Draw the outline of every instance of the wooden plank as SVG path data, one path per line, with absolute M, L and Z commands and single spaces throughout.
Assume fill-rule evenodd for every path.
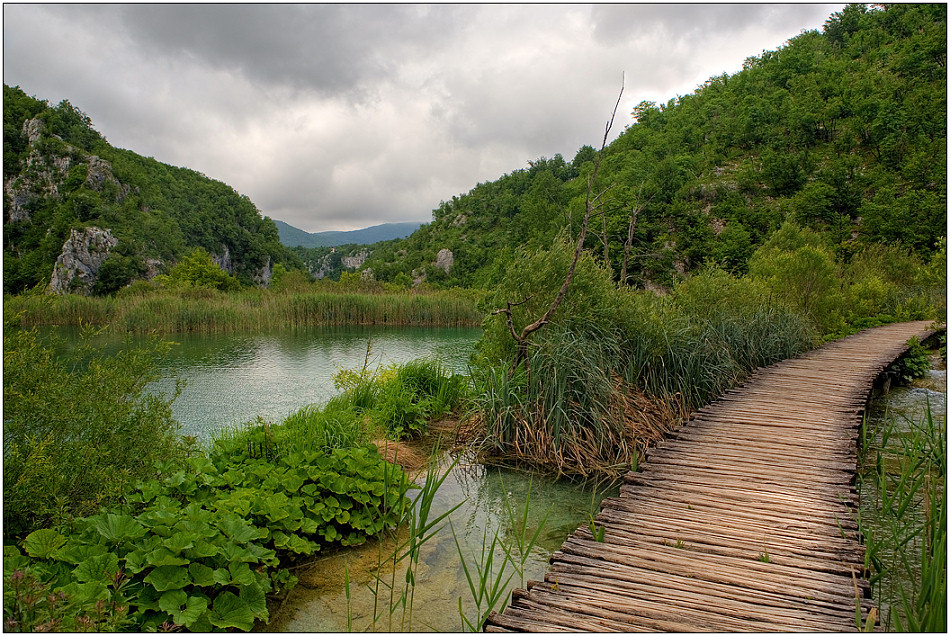
M 676 606 L 687 603 L 708 605 L 714 607 L 730 607 L 733 603 L 758 608 L 763 612 L 787 617 L 802 616 L 825 616 L 834 620 L 853 621 L 854 608 L 842 609 L 836 596 L 833 603 L 808 598 L 800 602 L 781 595 L 759 591 L 751 592 L 732 586 L 701 581 L 680 579 L 681 586 L 672 586 L 670 581 L 676 581 L 675 577 L 666 577 L 647 570 L 637 570 L 633 579 L 612 577 L 610 571 L 603 576 L 582 570 L 568 574 L 565 568 L 571 568 L 571 564 L 560 564 L 545 577 L 545 583 L 560 585 L 577 585 L 589 588 L 612 592 L 617 595 L 619 602 L 626 602 L 627 598 L 642 598 L 664 602 Z
M 786 589 L 769 590 L 740 588 L 725 582 L 689 577 L 682 574 L 658 571 L 653 569 L 608 562 L 600 559 L 559 552 L 545 581 L 557 582 L 563 579 L 565 574 L 572 576 L 593 576 L 611 580 L 611 584 L 621 587 L 638 583 L 649 584 L 655 589 L 678 590 L 695 589 L 713 597 L 744 599 L 755 598 L 768 605 L 814 607 L 826 612 L 830 609 L 841 609 L 841 596 L 814 589 L 813 594 L 792 596 Z M 853 615 L 855 605 L 851 604 L 847 610 Z
M 760 494 L 767 497 L 813 502 L 814 505 L 825 504 L 832 493 L 832 500 L 847 504 L 852 503 L 852 497 L 857 494 L 850 488 L 841 490 L 825 489 L 818 490 L 799 487 L 795 484 L 783 483 L 773 480 L 759 480 L 740 477 L 732 480 L 724 479 L 720 476 L 713 477 L 707 474 L 700 474 L 688 472 L 681 472 L 673 476 L 661 473 L 657 474 L 651 471 L 644 473 L 628 473 L 624 478 L 624 483 L 643 488 L 677 488 L 685 491 L 706 492 L 710 490 L 743 492 L 751 495 Z M 762 489 L 762 484 L 768 482 L 768 489 Z
M 852 558 L 863 564 L 864 547 L 851 540 L 814 535 L 802 536 L 774 528 L 748 527 L 725 523 L 714 523 L 679 520 L 670 521 L 652 516 L 638 518 L 628 525 L 620 525 L 628 521 L 618 522 L 616 511 L 604 510 L 595 518 L 599 525 L 606 522 L 612 533 L 640 533 L 646 536 L 669 538 L 671 534 L 683 540 L 699 541 L 701 537 L 709 542 L 729 540 L 740 546 L 756 547 L 760 550 L 782 549 L 790 553 L 826 554 L 831 558 Z M 581 526 L 578 531 L 584 531 L 588 526 Z
M 854 627 L 854 616 L 833 616 L 760 607 L 750 603 L 737 603 L 728 599 L 722 599 L 716 604 L 710 604 L 708 599 L 697 597 L 684 602 L 684 597 L 674 597 L 667 593 L 655 595 L 639 594 L 635 597 L 619 595 L 617 589 L 607 590 L 597 589 L 579 580 L 573 580 L 555 585 L 549 584 L 544 587 L 537 587 L 532 591 L 533 599 L 540 603 L 556 604 L 563 591 L 562 603 L 569 603 L 582 613 L 593 608 L 601 610 L 614 610 L 614 616 L 625 614 L 666 622 L 669 628 L 687 626 L 693 631 L 714 629 L 718 631 L 795 631 L 804 628 L 816 631 L 846 630 Z M 622 598 L 624 602 L 617 603 Z
M 597 519 L 603 518 L 613 523 L 625 523 L 635 530 L 640 527 L 648 527 L 652 524 L 658 527 L 688 530 L 693 529 L 698 532 L 721 533 L 731 536 L 761 537 L 762 542 L 769 541 L 774 537 L 783 537 L 786 542 L 795 545 L 801 545 L 804 550 L 814 544 L 820 544 L 830 548 L 844 549 L 852 545 L 856 551 L 863 552 L 863 546 L 856 541 L 858 535 L 853 532 L 846 532 L 844 537 L 839 536 L 831 537 L 825 533 L 806 529 L 790 528 L 788 524 L 748 523 L 738 524 L 726 519 L 713 519 L 707 518 L 685 519 L 670 511 L 661 514 L 645 510 L 644 514 L 611 508 L 602 510 Z
M 847 577 L 855 570 L 863 570 L 863 563 L 857 559 L 846 559 L 836 556 L 803 551 L 790 554 L 782 549 L 782 543 L 773 543 L 770 547 L 763 542 L 743 545 L 730 537 L 725 541 L 710 540 L 709 535 L 698 534 L 689 536 L 681 532 L 668 532 L 651 538 L 643 535 L 642 531 L 632 532 L 624 532 L 622 528 L 610 528 L 609 536 L 605 531 L 605 541 L 615 545 L 625 546 L 646 550 L 657 550 L 661 547 L 671 547 L 693 554 L 718 555 L 731 557 L 742 560 L 755 560 L 761 562 L 763 558 L 767 558 L 769 564 L 778 565 L 799 569 L 804 569 Z M 589 528 L 583 527 L 576 532 L 577 539 L 590 542 L 594 540 Z
M 857 529 L 857 525 L 846 508 L 842 506 L 841 516 L 813 514 L 808 517 L 785 515 L 761 506 L 748 510 L 737 509 L 732 503 L 712 497 L 684 497 L 669 491 L 631 491 L 624 492 L 625 496 L 613 506 L 619 509 L 630 510 L 633 505 L 648 505 L 654 508 L 674 505 L 678 507 L 680 515 L 690 518 L 698 518 L 714 514 L 721 518 L 735 519 L 735 523 L 763 521 L 769 521 L 787 527 L 822 529 L 832 528 Z
M 609 542 L 584 541 L 572 535 L 562 547 L 562 552 L 590 556 L 597 555 L 602 559 L 622 564 L 627 563 L 644 567 L 664 568 L 689 575 L 693 578 L 727 581 L 733 584 L 756 589 L 780 586 L 788 590 L 817 588 L 846 594 L 853 594 L 854 584 L 849 576 L 841 576 L 770 563 L 764 563 L 754 559 L 742 559 L 721 555 L 710 555 L 683 550 L 670 546 L 654 546 L 650 549 L 616 545 Z M 868 581 L 857 581 L 860 587 L 869 590 Z
M 704 486 L 711 489 L 722 487 L 761 489 L 818 497 L 824 500 L 842 501 L 847 504 L 856 500 L 857 493 L 852 485 L 805 484 L 780 480 L 769 476 L 758 477 L 751 475 L 713 473 L 707 470 L 688 469 L 672 471 L 655 468 L 635 473 L 628 472 L 623 479 L 625 483 L 647 487 L 676 487 L 693 485 Z
M 787 513 L 800 513 L 816 519 L 824 519 L 842 515 L 847 513 L 844 502 L 829 500 L 817 503 L 814 497 L 797 497 L 777 492 L 764 491 L 757 493 L 746 490 L 723 487 L 712 491 L 696 488 L 690 488 L 687 483 L 675 488 L 642 488 L 634 485 L 626 484 L 621 487 L 621 496 L 627 495 L 635 499 L 651 499 L 668 501 L 674 504 L 684 503 L 688 505 L 706 505 L 710 507 L 727 507 L 738 506 L 764 512 Z

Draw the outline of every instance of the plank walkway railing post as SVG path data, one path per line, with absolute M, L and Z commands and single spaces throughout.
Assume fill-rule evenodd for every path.
M 545 580 L 528 582 L 527 590 L 514 590 L 510 604 L 502 614 L 492 612 L 485 631 L 856 631 L 856 607 L 866 619 L 870 606 L 868 582 L 863 578 L 864 550 L 851 512 L 858 502 L 855 484 L 858 431 L 874 379 L 907 350 L 907 341 L 915 336 L 923 340 L 934 333 L 931 322 L 911 322 L 870 329 L 755 372 L 743 385 L 698 412 L 672 436 L 651 450 L 639 473 L 627 473 L 619 497 L 605 500 L 595 522 L 604 528 L 604 541 L 596 541 L 587 525 L 579 528 L 552 557 Z

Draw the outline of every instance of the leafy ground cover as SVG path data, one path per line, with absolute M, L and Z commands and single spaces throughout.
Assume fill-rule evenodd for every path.
M 357 544 L 401 521 L 408 508 L 408 481 L 401 469 L 383 460 L 372 445 L 323 452 L 294 453 L 278 458 L 232 455 L 220 449 L 165 469 L 165 477 L 141 482 L 125 502 L 92 516 L 77 518 L 57 529 L 45 528 L 30 533 L 22 543 L 24 554 L 14 545 L 4 547 L 4 610 L 7 629 L 46 629 L 58 631 L 87 627 L 118 627 L 139 631 L 175 626 L 197 631 L 234 628 L 249 631 L 256 620 L 268 620 L 267 594 L 279 593 L 296 582 L 286 566 L 327 546 Z

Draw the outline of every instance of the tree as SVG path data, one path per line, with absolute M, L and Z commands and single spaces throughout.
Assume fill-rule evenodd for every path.
M 223 291 L 232 291 L 240 288 L 239 282 L 212 261 L 210 254 L 204 249 L 199 247 L 172 267 L 167 275 L 156 276 L 155 280 L 164 287 L 176 289 L 185 288 L 198 288 L 215 289 Z
M 750 274 L 765 283 L 779 300 L 812 319 L 825 334 L 832 331 L 840 320 L 836 310 L 836 295 L 839 285 L 834 257 L 818 235 L 808 230 L 803 230 L 791 223 L 786 223 L 771 239 L 754 254 L 750 262 Z

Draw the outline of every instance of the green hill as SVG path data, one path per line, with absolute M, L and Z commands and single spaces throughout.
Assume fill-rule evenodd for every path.
M 127 150 L 112 147 L 95 131 L 89 118 L 65 100 L 55 107 L 14 87 L 4 86 L 4 292 L 15 293 L 53 281 L 55 290 L 109 293 L 136 279 L 161 273 L 197 247 L 205 248 L 221 267 L 246 284 L 267 284 L 273 264 L 300 267 L 300 262 L 280 243 L 276 226 L 259 212 L 252 202 L 225 184 L 188 169 L 170 166 Z
M 605 192 L 586 246 L 611 264 L 616 278 L 638 286 L 662 287 L 705 264 L 714 262 L 738 274 L 746 271 L 750 254 L 787 220 L 823 233 L 834 245 L 840 259 L 874 243 L 898 244 L 926 257 L 946 234 L 946 4 L 897 4 L 873 9 L 853 4 L 829 18 L 821 31 L 804 32 L 779 49 L 748 58 L 739 73 L 711 78 L 695 92 L 662 104 L 640 103 L 634 111 L 636 121 L 607 147 L 593 192 Z M 433 221 L 406 239 L 376 249 L 364 265 L 383 281 L 404 274 L 444 285 L 491 286 L 521 248 L 546 248 L 559 231 L 575 236 L 582 215 L 594 150 L 585 145 L 570 162 L 559 155 L 539 160 L 442 203 L 433 213 Z M 438 253 L 452 252 L 451 268 L 437 266 Z
M 406 237 L 419 228 L 421 224 L 416 222 L 387 223 L 351 231 L 329 231 L 310 233 L 290 225 L 282 221 L 275 220 L 281 243 L 288 247 L 303 247 L 307 248 L 324 247 L 333 247 L 345 245 L 370 245 L 380 242 Z

